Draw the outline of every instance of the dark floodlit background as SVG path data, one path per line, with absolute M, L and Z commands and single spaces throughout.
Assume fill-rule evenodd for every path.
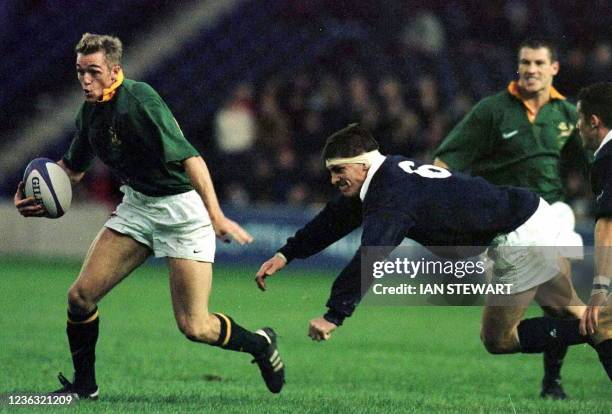
M 428 161 L 443 138 L 479 99 L 505 88 L 516 75 L 516 46 L 525 37 L 544 36 L 558 41 L 561 69 L 554 85 L 573 102 L 582 85 L 612 79 L 612 9 L 607 1 L 513 0 L 460 1 L 360 0 L 0 0 L 0 311 L 0 392 L 11 390 L 46 391 L 55 388 L 57 371 L 72 374 L 65 334 L 65 291 L 77 275 L 87 248 L 119 199 L 118 184 L 98 162 L 75 189 L 73 207 L 59 220 L 21 218 L 13 206 L 12 196 L 28 161 L 38 156 L 59 159 L 71 141 L 76 113 L 83 100 L 76 77 L 74 47 L 84 32 L 114 34 L 123 39 L 125 76 L 150 83 L 169 105 L 186 135 L 208 161 L 225 213 L 255 235 L 255 242 L 247 247 L 218 243 L 211 311 L 225 311 L 252 330 L 268 323 L 280 332 L 280 345 L 288 370 L 288 383 L 279 399 L 267 394 L 257 372 L 244 355 L 230 355 L 186 341 L 176 329 L 169 301 L 166 267 L 159 260 L 139 269 L 101 302 L 102 333 L 97 358 L 102 397 L 99 404 L 78 406 L 79 412 L 401 412 L 430 413 L 501 412 L 610 413 L 609 384 L 593 350 L 586 345 L 570 349 L 562 376 L 571 400 L 559 404 L 538 399 L 542 357 L 528 355 L 496 356 L 487 354 L 479 340 L 480 310 L 477 306 L 361 306 L 329 343 L 313 344 L 306 336 L 307 320 L 322 314 L 332 280 L 360 245 L 357 231 L 313 258 L 296 262 L 268 282 L 268 292 L 260 294 L 252 281 L 257 268 L 299 228 L 334 191 L 318 154 L 327 135 L 351 122 L 361 122 L 373 131 L 385 153 L 398 153 Z M 592 244 L 591 194 L 585 178 L 570 170 L 565 175 L 569 200 L 578 218 L 578 229 L 587 244 Z M 591 259 L 574 264 L 574 280 L 585 298 L 593 275 Z M 470 305 L 468 301 L 434 303 Z
M 12 196 L 28 160 L 42 156 L 58 160 L 69 145 L 74 129 L 74 117 L 83 100 L 74 70 L 74 46 L 84 32 L 115 34 L 123 40 L 126 77 L 151 83 L 169 105 L 188 139 L 199 149 L 209 165 L 223 206 L 254 232 L 259 243 L 250 250 L 265 255 L 274 250 L 334 192 L 319 156 L 326 136 L 351 122 L 360 122 L 372 130 L 385 153 L 397 153 L 427 161 L 450 129 L 482 98 L 505 88 L 517 76 L 516 46 L 527 37 L 544 37 L 557 42 L 561 69 L 554 82 L 559 91 L 574 101 L 579 88 L 596 81 L 607 80 L 612 72 L 612 10 L 605 1 L 440 1 L 240 0 L 206 1 L 134 0 L 77 2 L 65 0 L 0 1 L 0 85 L 0 202 L 8 231 L 22 233 L 26 224 L 41 231 L 38 221 L 18 219 L 12 208 Z M 79 216 L 79 212 L 97 209 L 105 214 L 121 200 L 117 182 L 99 161 L 87 173 L 84 184 L 76 186 L 72 210 L 64 219 L 76 226 L 98 228 L 103 221 Z M 567 199 L 577 215 L 578 228 L 588 244 L 592 239 L 591 196 L 587 180 L 575 171 L 566 171 Z M 354 253 L 356 237 L 334 246 L 333 254 L 344 260 Z M 5 241 L 0 250 L 19 252 L 14 241 Z M 242 258 L 244 251 L 228 249 Z
M 60 157 L 70 141 L 73 125 L 72 120 L 81 100 L 75 75 L 73 46 L 85 31 L 115 34 L 124 41 L 126 77 L 149 82 L 169 104 L 187 137 L 209 161 L 222 202 L 238 206 L 277 203 L 299 206 L 323 202 L 332 190 L 318 155 L 327 135 L 350 122 L 361 122 L 373 130 L 384 151 L 427 160 L 445 135 L 479 99 L 504 88 L 516 75 L 516 45 L 527 36 L 545 36 L 559 43 L 561 70 L 554 85 L 572 101 L 582 85 L 608 78 L 612 68 L 611 27 L 612 9 L 603 1 L 364 1 L 312 0 L 200 1 L 129 0 L 113 1 L 6 1 L 0 3 L 1 59 L 0 124 L 0 162 L 2 195 L 9 198 L 26 162 L 34 156 Z M 115 184 L 101 166 L 95 166 L 88 176 L 88 185 L 80 187 L 79 194 L 112 204 L 116 201 Z M 588 187 L 581 179 L 570 174 L 568 197 L 581 217 L 589 214 Z

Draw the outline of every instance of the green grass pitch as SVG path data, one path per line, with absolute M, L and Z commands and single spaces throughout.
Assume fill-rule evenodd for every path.
M 572 400 L 563 402 L 541 401 L 538 397 L 542 361 L 540 356 L 526 355 L 495 356 L 487 354 L 478 339 L 480 309 L 476 307 L 361 307 L 327 343 L 314 343 L 306 336 L 307 320 L 321 315 L 332 279 L 323 275 L 287 270 L 270 280 L 267 293 L 260 293 L 252 280 L 256 267 L 224 267 L 217 265 L 210 310 L 225 312 L 250 329 L 271 325 L 280 333 L 280 349 L 287 366 L 287 383 L 281 395 L 269 394 L 248 355 L 225 351 L 187 341 L 177 330 L 172 315 L 166 270 L 164 266 L 144 266 L 129 277 L 100 303 L 101 331 L 97 354 L 101 399 L 97 402 L 83 402 L 71 407 L 47 407 L 20 409 L 0 405 L 0 412 L 118 412 L 313 413 L 395 413 L 612 413 L 612 388 L 593 350 L 587 346 L 572 347 L 567 355 L 563 382 Z M 79 270 L 79 264 L 5 259 L 0 264 L 0 392 L 14 391 L 45 392 L 57 387 L 56 377 L 58 370 L 71 377 L 72 373 L 65 334 L 65 292 Z

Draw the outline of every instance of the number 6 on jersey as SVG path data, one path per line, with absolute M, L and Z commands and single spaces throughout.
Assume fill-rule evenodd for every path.
M 432 165 L 426 164 L 422 165 L 415 169 L 414 170 L 415 163 L 412 161 L 403 161 L 398 164 L 399 167 L 407 173 L 412 174 L 414 173 L 422 177 L 427 178 L 446 178 L 452 176 L 451 172 L 443 168 Z

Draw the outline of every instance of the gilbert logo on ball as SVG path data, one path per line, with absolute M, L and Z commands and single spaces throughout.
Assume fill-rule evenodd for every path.
M 69 177 L 62 168 L 50 159 L 46 158 L 36 158 L 29 163 L 24 173 L 23 181 L 25 185 L 25 193 L 26 197 L 33 196 L 38 203 L 43 205 L 47 211 L 47 217 L 52 218 L 58 218 L 65 214 L 70 206 L 72 197 L 72 189 Z

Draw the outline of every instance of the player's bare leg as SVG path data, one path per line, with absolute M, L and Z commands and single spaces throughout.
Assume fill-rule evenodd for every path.
M 517 328 L 523 317 L 526 309 L 528 305 L 534 297 L 536 292 L 536 287 L 527 291 L 519 293 L 503 299 L 495 295 L 487 296 L 482 316 L 481 335 L 481 339 L 488 352 L 495 354 L 502 354 L 520 352 L 521 349 L 517 331 Z
M 591 335 L 593 346 L 597 352 L 600 360 L 610 380 L 612 381 L 612 295 L 608 295 L 606 304 L 602 306 L 599 312 L 597 326 L 593 335 Z
M 515 352 L 532 353 L 554 352 L 557 348 L 565 348 L 572 345 L 587 342 L 589 338 L 581 335 L 579 329 L 579 319 L 558 319 L 547 317 L 540 317 L 520 320 L 529 302 L 536 297 L 539 291 L 546 291 L 547 285 L 543 284 L 507 298 L 487 297 L 487 306 L 484 311 L 483 316 L 482 339 L 488 351 L 492 353 L 511 353 Z M 551 308 L 559 312 L 563 309 L 565 313 L 571 314 L 570 304 L 575 306 L 574 310 L 580 312 L 580 304 L 571 302 L 573 296 L 571 291 L 567 293 L 566 288 L 571 285 L 564 281 L 562 275 L 557 275 L 548 287 L 552 289 L 549 297 Z M 502 300 L 518 302 L 515 306 L 505 307 L 493 306 Z M 563 391 L 559 386 L 560 393 L 556 393 L 557 398 L 565 398 Z M 541 293 L 538 299 L 543 300 L 545 293 Z M 555 291 L 553 287 L 561 287 L 561 291 Z M 558 298 L 564 297 L 563 302 Z M 554 299 L 559 300 L 558 302 L 551 301 Z M 561 295 L 563 291 L 565 296 Z
M 75 371 L 73 384 L 60 374 L 60 381 L 64 387 L 56 392 L 71 392 L 82 398 L 97 398 L 97 386 L 95 376 L 95 348 L 98 336 L 99 326 L 97 303 L 115 286 L 141 264 L 151 253 L 148 248 L 129 237 L 107 228 L 103 228 L 92 243 L 78 277 L 68 291 L 68 314 L 67 333 Z
M 575 320 L 579 320 L 585 310 L 585 306 L 576 293 L 571 278 L 571 264 L 569 260 L 565 258 L 561 258 L 559 263 L 560 269 L 560 275 L 539 286 L 536 296 L 536 300 L 541 306 L 547 316 L 554 318 Z M 543 352 L 544 368 L 544 376 L 542 380 L 542 389 L 540 395 L 543 398 L 564 399 L 568 397 L 561 384 L 561 370 L 568 347 L 560 344 L 559 346 L 547 350 Z
M 212 264 L 190 260 L 168 258 L 170 269 L 170 287 L 174 314 L 180 331 L 190 340 L 212 344 L 218 340 L 220 335 L 220 319 L 208 312 L 208 301 L 212 285 Z
M 276 334 L 269 328 L 265 328 L 254 333 L 247 330 L 239 325 L 229 316 L 219 313 L 208 313 L 208 300 L 212 285 L 212 264 L 192 260 L 169 258 L 171 295 L 174 313 L 179 329 L 189 340 L 206 343 L 225 349 L 250 353 L 257 363 L 268 388 L 271 392 L 279 393 L 284 383 L 284 366 L 276 347 Z
M 493 295 L 486 298 L 486 305 L 483 314 L 481 337 L 488 351 L 494 354 L 519 352 L 526 353 L 540 353 L 561 346 L 569 346 L 587 342 L 589 338 L 580 334 L 579 327 L 579 320 L 573 319 L 568 320 L 545 317 L 541 317 L 521 320 L 529 302 L 535 297 L 538 286 L 514 295 L 500 298 Z M 506 306 L 497 306 L 505 302 L 508 304 L 516 301 L 516 305 Z
M 91 312 L 99 301 L 104 296 L 114 287 L 147 259 L 152 252 L 149 248 L 128 236 L 105 227 L 99 233 L 90 247 L 78 277 L 68 291 L 68 302 L 70 311 L 79 314 Z
M 548 316 L 566 319 L 580 319 L 586 308 L 585 304 L 578 296 L 573 286 L 571 275 L 570 263 L 568 259 L 563 258 L 559 261 L 561 270 L 559 275 L 543 284 L 538 287 L 535 299 L 540 305 L 544 311 Z

